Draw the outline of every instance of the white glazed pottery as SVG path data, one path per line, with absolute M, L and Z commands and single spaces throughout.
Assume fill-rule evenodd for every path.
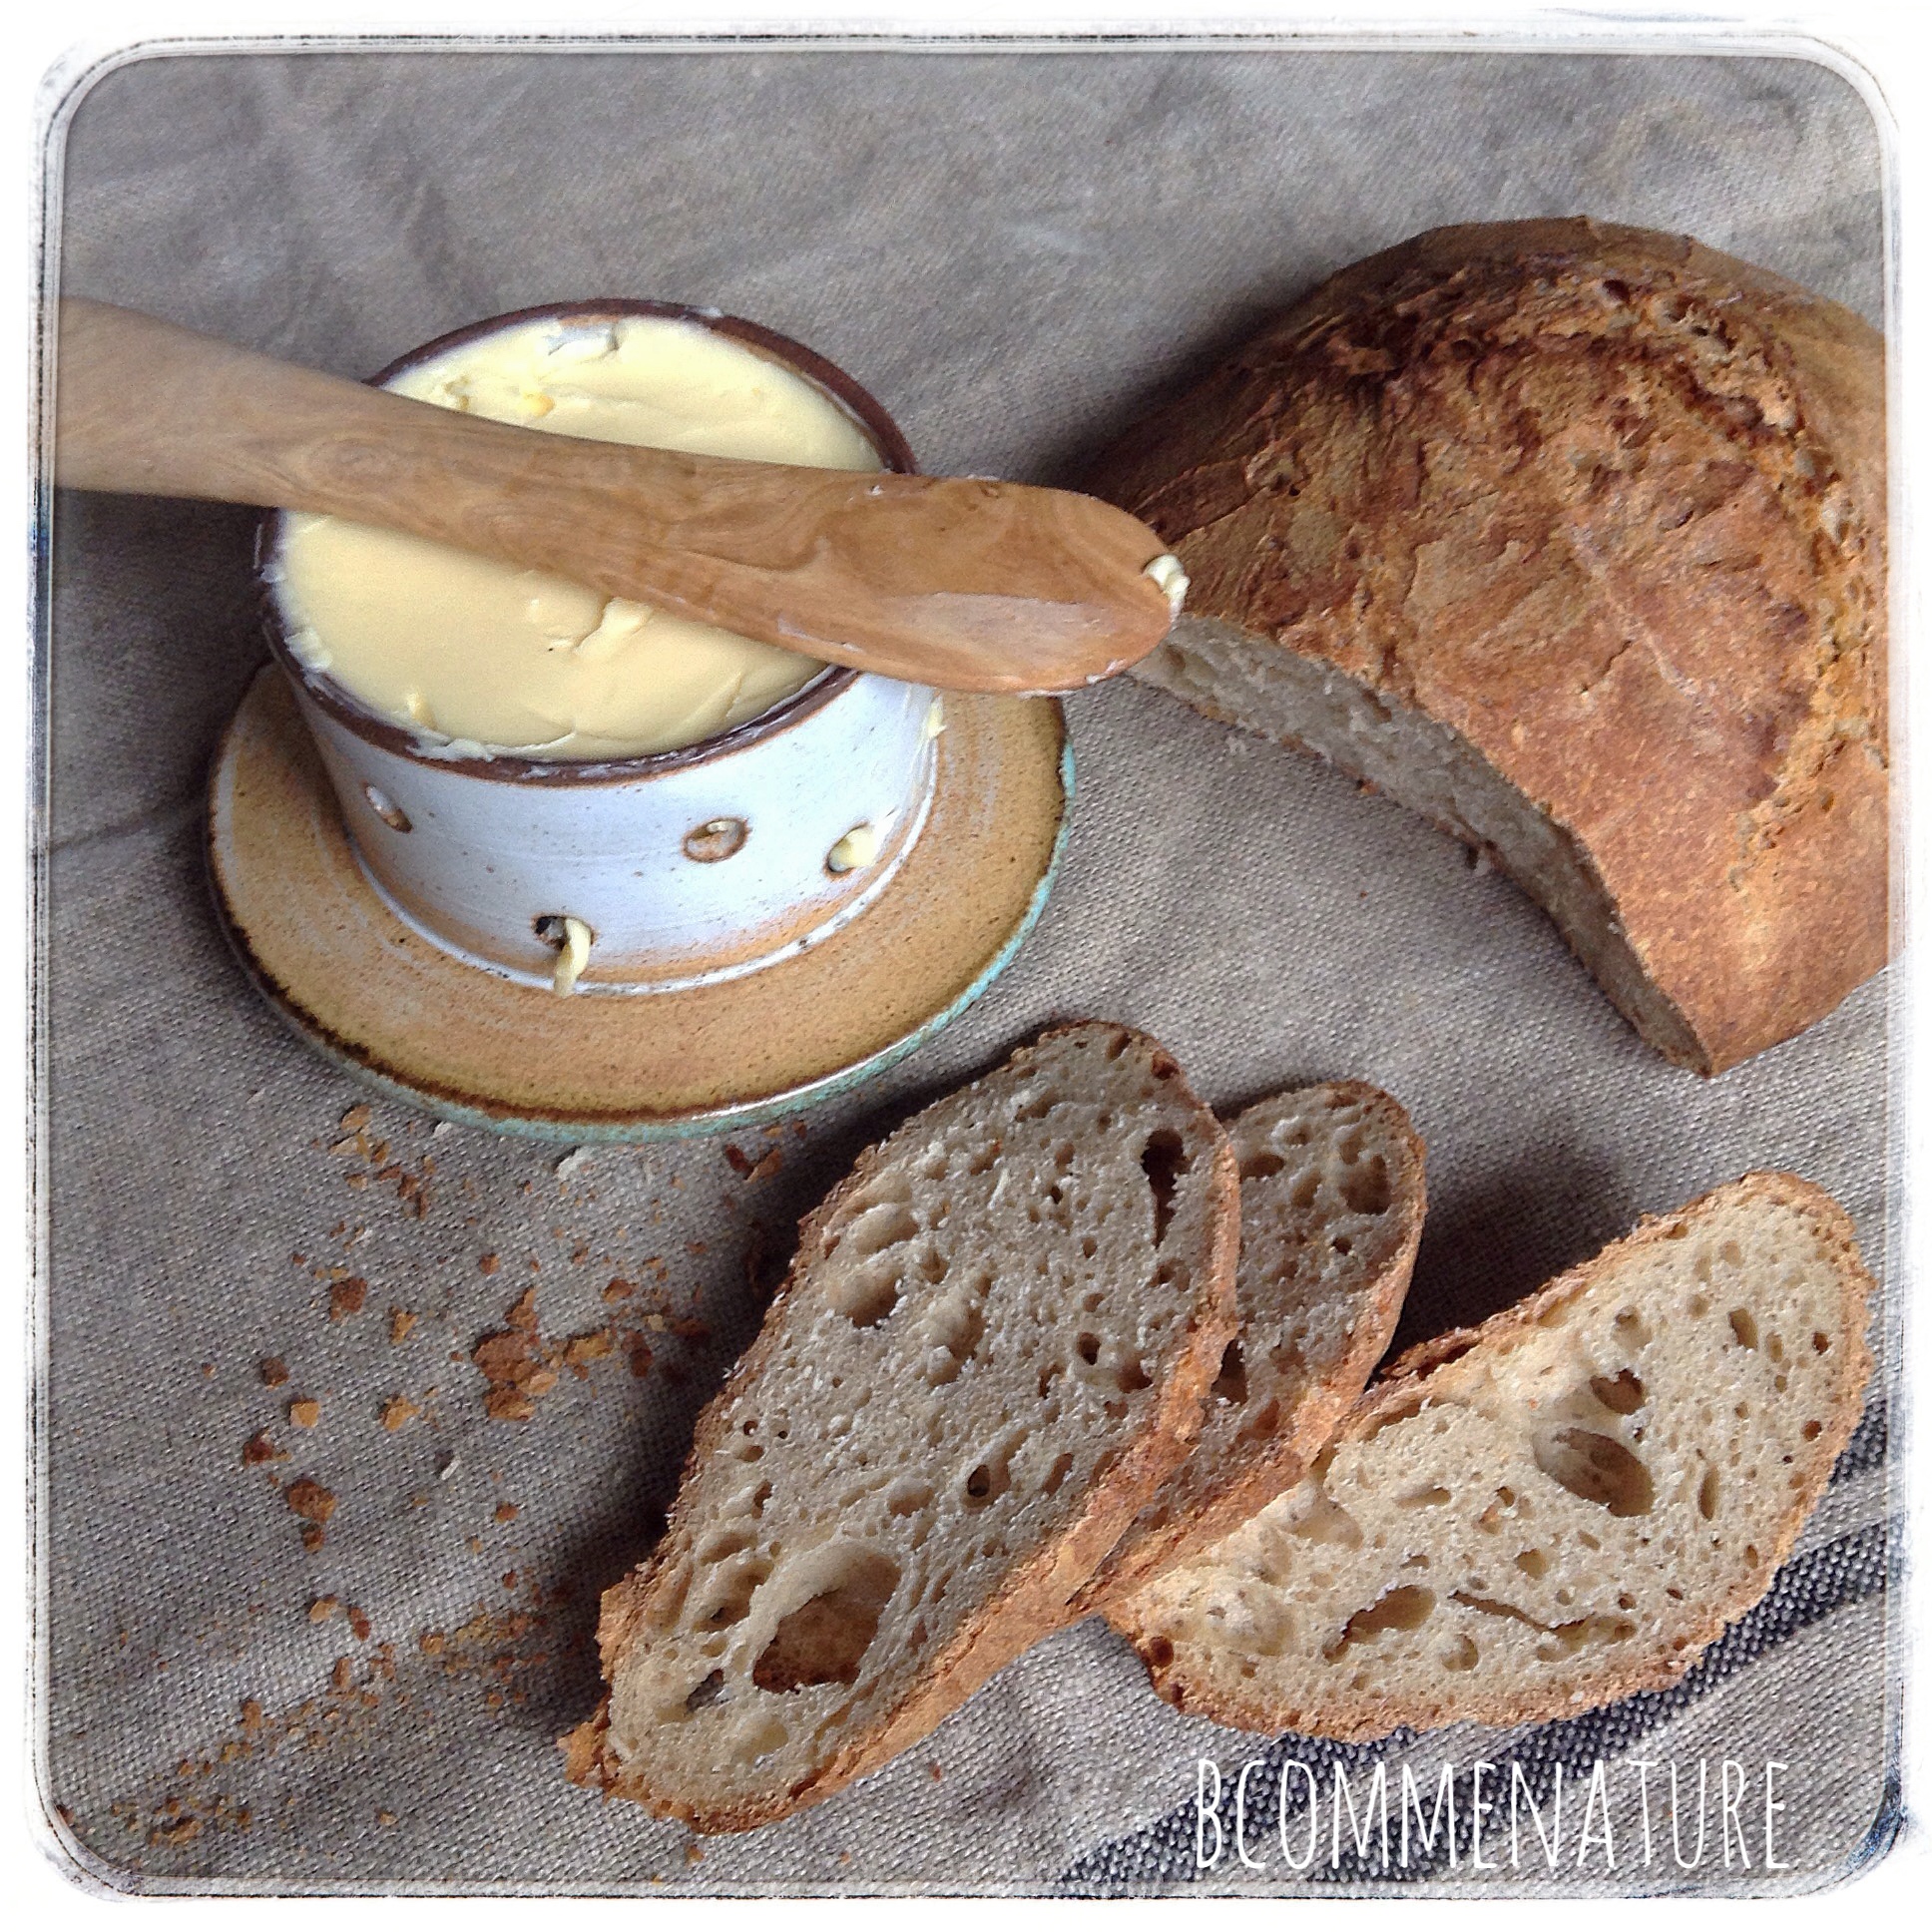
M 930 690 L 834 667 L 760 717 L 685 749 L 605 761 L 540 760 L 511 754 L 474 756 L 378 718 L 332 680 L 302 666 L 288 649 L 270 591 L 269 640 L 319 748 L 359 865 L 393 913 L 452 958 L 525 984 L 611 994 L 663 992 L 752 972 L 817 944 L 869 907 L 896 873 L 923 829 L 933 794 L 938 699 Z M 632 314 L 674 317 L 718 330 L 814 381 L 862 425 L 889 470 L 914 469 L 904 437 L 874 400 L 835 367 L 800 345 L 737 319 L 656 303 L 611 301 L 519 311 L 437 339 L 382 371 L 378 384 L 470 340 L 542 319 L 585 325 Z M 263 529 L 263 574 L 271 580 L 281 520 L 271 517 Z

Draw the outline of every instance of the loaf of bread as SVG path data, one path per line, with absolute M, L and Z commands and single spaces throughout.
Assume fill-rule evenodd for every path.
M 1423 1147 L 1398 1102 L 1364 1082 L 1335 1082 L 1277 1095 L 1247 1108 L 1227 1129 L 1240 1175 L 1240 1251 L 1236 1274 L 1237 1335 L 1224 1352 L 1200 1433 L 1189 1456 L 1139 1516 L 1083 1592 L 1082 1607 L 1099 1607 L 1214 1543 L 1295 1482 L 1332 1435 L 1383 1354 L 1401 1312 L 1425 1209 Z
M 756 1339 L 701 1421 L 666 1533 L 648 1562 L 605 1596 L 598 1634 L 610 1695 L 567 1742 L 570 1775 L 708 1830 L 743 1830 L 826 1795 L 913 1743 L 1037 1638 L 1065 1624 L 1079 1589 L 1188 1448 L 1233 1328 L 1238 1181 L 1227 1139 L 1157 1042 L 1123 1027 L 1088 1023 L 1051 1031 L 992 1074 L 921 1112 L 873 1149 L 803 1226 L 796 1260 Z
M 1138 673 L 1213 717 L 1321 753 L 1487 853 L 1538 899 L 1617 1006 L 1672 1061 L 1713 1073 L 1808 1026 L 1882 965 L 1887 953 L 1885 454 L 1882 338 L 1848 309 L 1683 238 L 1571 219 L 1437 229 L 1336 274 L 1099 459 L 1086 486 L 1144 517 L 1180 557 L 1192 582 L 1187 614 Z
M 1309 1476 L 1198 1561 L 1170 1571 L 1109 1615 L 1130 1636 L 1169 1701 L 1233 1726 L 1359 1740 L 1466 1719 L 1493 1724 L 1547 1721 L 1679 1679 L 1702 1650 L 1762 1595 L 1820 1495 L 1857 1419 L 1871 1361 L 1865 1339 L 1869 1282 L 1844 1212 L 1821 1190 L 1785 1174 L 1753 1174 L 1655 1220 L 1480 1327 L 1422 1345 L 1364 1397 Z

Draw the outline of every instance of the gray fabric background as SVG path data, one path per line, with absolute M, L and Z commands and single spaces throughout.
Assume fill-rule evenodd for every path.
M 1790 1166 L 1838 1194 L 1883 1272 L 1885 989 L 1874 982 L 1808 1035 L 1710 1084 L 1667 1067 L 1616 1017 L 1534 907 L 1445 838 L 1312 762 L 1233 735 L 1127 682 L 1070 703 L 1081 786 L 1066 867 L 1038 932 L 977 1010 L 874 1089 L 811 1115 L 776 1178 L 746 1185 L 714 1141 L 585 1157 L 430 1125 L 378 1102 L 375 1127 L 410 1173 L 437 1162 L 424 1218 L 329 1148 L 357 1093 L 254 1002 L 211 918 L 199 849 L 205 763 L 254 665 L 246 512 L 212 506 L 62 498 L 53 531 L 45 1128 L 50 1238 L 41 1419 L 45 1781 L 77 1859 L 109 1883 L 213 1889 L 371 1888 L 1128 1890 L 1288 1884 L 1281 1871 L 1191 1876 L 1195 1759 L 1270 1748 L 1168 1710 L 1098 1621 L 1043 1643 L 898 1764 L 793 1820 L 690 1854 L 688 1833 L 566 1786 L 550 1740 L 594 1702 L 594 1600 L 647 1543 L 700 1405 L 757 1321 L 745 1256 L 754 1221 L 778 1262 L 795 1219 L 880 1128 L 1058 1015 L 1116 1016 L 1157 1031 L 1216 1105 L 1309 1077 L 1364 1075 L 1402 1098 L 1428 1142 L 1431 1208 L 1403 1339 L 1501 1306 L 1633 1222 L 1753 1166 Z M 141 59 L 95 82 L 54 141 L 60 283 L 353 375 L 452 325 L 527 303 L 608 292 L 716 303 L 804 339 L 846 366 L 896 413 L 926 466 L 1055 480 L 1154 396 L 1328 270 L 1434 223 L 1573 212 L 1690 232 L 1879 316 L 1883 278 L 1878 143 L 1854 91 L 1803 60 L 1145 48 L 1019 52 L 728 51 L 249 52 Z M 1626 1752 L 1789 1759 L 1786 1873 L 1626 1871 L 1633 1889 L 1817 1884 L 1887 1835 L 1884 1430 L 1875 1410 L 1773 1598 L 1671 1699 L 1633 1699 L 1586 1735 L 1398 1737 L 1388 1763 Z M 659 1331 L 642 1381 L 617 1357 L 565 1378 L 526 1425 L 487 1422 L 469 1350 L 529 1282 L 548 1336 L 596 1328 L 613 1274 L 653 1281 L 663 1260 L 660 1313 L 708 1321 L 709 1338 Z M 269 1479 L 324 1481 L 340 1508 L 312 1556 Z M 368 1280 L 364 1312 L 331 1323 L 319 1266 Z M 306 1612 L 324 1594 L 366 1613 L 369 1637 Z M 241 1445 L 262 1427 L 291 1461 L 244 1469 Z M 1430 1885 L 1579 1883 L 1457 1870 Z M 377 1416 L 402 1391 L 425 1413 L 391 1434 Z M 322 1401 L 311 1432 L 283 1419 L 292 1394 Z M 421 1312 L 406 1342 L 387 1339 L 391 1305 Z M 287 1358 L 288 1387 L 260 1386 L 264 1354 Z

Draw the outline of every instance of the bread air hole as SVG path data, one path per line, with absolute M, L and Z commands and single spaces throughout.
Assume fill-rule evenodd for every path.
M 1333 1662 L 1353 1646 L 1372 1642 L 1386 1632 L 1413 1632 L 1421 1628 L 1435 1609 L 1436 1597 L 1434 1591 L 1418 1586 L 1399 1586 L 1385 1593 L 1377 1602 L 1353 1614 L 1344 1626 L 1339 1638 L 1323 1650 L 1324 1661 Z
M 987 1289 L 976 1283 L 978 1295 L 945 1303 L 928 1318 L 933 1344 L 922 1372 L 927 1385 L 937 1387 L 951 1383 L 976 1352 L 985 1330 L 982 1296 Z
M 1549 1558 L 1540 1548 L 1521 1551 L 1514 1559 L 1517 1569 L 1533 1580 L 1541 1580 L 1549 1571 Z
M 1558 1626 L 1550 1634 L 1550 1640 L 1537 1647 L 1535 1655 L 1540 1662 L 1555 1663 L 1574 1656 L 1580 1651 L 1590 1647 L 1627 1641 L 1636 1635 L 1636 1625 L 1628 1619 L 1592 1616 Z
M 963 1486 L 963 1500 L 966 1508 L 977 1510 L 985 1507 L 1007 1493 L 1012 1483 L 1008 1458 L 1010 1452 L 1003 1451 L 992 1459 L 979 1463 L 968 1473 Z
M 1280 1424 L 1280 1411 L 1278 1399 L 1271 1398 L 1241 1422 L 1238 1434 L 1242 1441 L 1265 1441 L 1277 1434 Z
M 723 1569 L 711 1580 L 706 1595 L 711 1598 L 710 1604 L 696 1620 L 695 1628 L 710 1631 L 726 1630 L 741 1622 L 747 1613 L 752 1595 L 770 1573 L 771 1562 L 759 1557 L 751 1557 Z
M 1630 1415 L 1642 1407 L 1647 1397 L 1644 1383 L 1628 1368 L 1613 1377 L 1593 1377 L 1588 1385 L 1601 1406 L 1618 1415 Z
M 1282 1172 L 1284 1164 L 1280 1157 L 1270 1152 L 1263 1151 L 1252 1156 L 1240 1165 L 1239 1174 L 1242 1181 L 1258 1181 L 1272 1178 Z
M 1412 1490 L 1398 1496 L 1396 1500 L 1399 1507 L 1410 1508 L 1435 1507 L 1452 1501 L 1451 1491 L 1438 1484 Z
M 715 1670 L 690 1691 L 685 1700 L 685 1708 L 688 1713 L 693 1713 L 724 1697 L 724 1681 L 722 1671 Z
M 1719 1473 L 1715 1467 L 1706 1467 L 1699 1485 L 1697 1500 L 1697 1506 L 1700 1517 L 1706 1521 L 1714 1520 L 1718 1512 L 1720 1500 L 1720 1482 Z
M 1157 1247 L 1162 1242 L 1172 1218 L 1175 1190 L 1178 1182 L 1191 1166 L 1180 1134 L 1170 1129 L 1160 1129 L 1151 1135 L 1141 1154 L 1141 1165 L 1152 1192 L 1154 1214 L 1153 1240 Z
M 1539 1435 L 1533 1442 L 1533 1456 L 1540 1470 L 1570 1493 L 1607 1509 L 1616 1518 L 1650 1514 L 1655 1500 L 1653 1481 L 1644 1463 L 1623 1444 L 1614 1438 L 1583 1429 L 1567 1429 Z
M 760 1690 L 784 1694 L 813 1685 L 855 1683 L 861 1662 L 875 1637 L 884 1608 L 898 1585 L 900 1572 L 893 1560 L 876 1551 L 850 1550 L 836 1579 L 786 1615 L 752 1668 L 752 1683 Z
M 830 1305 L 859 1328 L 871 1328 L 882 1322 L 892 1313 L 900 1298 L 901 1274 L 892 1259 L 875 1257 L 832 1285 L 827 1293 Z
M 1754 1350 L 1758 1342 L 1758 1328 L 1755 1318 L 1748 1309 L 1738 1307 L 1730 1310 L 1727 1319 L 1731 1330 L 1737 1342 L 1744 1348 Z
M 1223 1401 L 1235 1404 L 1245 1403 L 1247 1393 L 1246 1375 L 1238 1339 L 1227 1343 L 1224 1349 L 1218 1374 L 1211 1386 L 1211 1393 Z
M 1341 1182 L 1341 1193 L 1344 1201 L 1352 1211 L 1366 1215 L 1379 1215 L 1388 1209 L 1392 1198 L 1385 1160 L 1377 1155 L 1352 1167 Z

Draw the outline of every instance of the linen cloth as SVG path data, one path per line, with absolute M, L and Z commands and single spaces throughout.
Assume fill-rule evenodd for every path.
M 217 735 L 262 657 L 249 572 L 250 513 L 219 506 L 64 496 L 52 524 L 41 1110 L 46 1241 L 39 1459 L 43 1778 L 67 1857 L 103 1884 L 187 1890 L 1145 1891 L 1504 1888 L 1764 1890 L 1819 1883 L 1881 1849 L 1896 1826 L 1882 1372 L 1861 1431 L 1777 1587 L 1676 1690 L 1539 1732 L 1452 1731 L 1363 1750 L 1240 1737 L 1161 1704 L 1129 1650 L 1095 1619 L 1043 1642 L 899 1762 L 787 1822 L 710 1842 L 566 1784 L 553 1739 L 594 1705 L 596 1595 L 647 1548 L 701 1405 L 749 1336 L 796 1219 L 879 1131 L 1057 1017 L 1116 1017 L 1156 1032 L 1217 1107 L 1316 1077 L 1367 1077 L 1402 1099 L 1427 1142 L 1431 1209 L 1401 1340 L 1499 1308 L 1634 1224 L 1751 1167 L 1789 1167 L 1835 1193 L 1885 1277 L 1887 988 L 1881 978 L 1804 1036 L 1712 1082 L 1670 1068 L 1615 1014 L 1534 905 L 1447 838 L 1314 761 L 1226 731 L 1127 680 L 1068 703 L 1079 775 L 1070 849 L 1041 926 L 979 1006 L 889 1077 L 780 1131 L 584 1154 L 432 1124 L 379 1100 L 358 1150 L 341 1117 L 367 1097 L 279 1026 L 227 953 L 202 875 L 203 783 Z M 450 326 L 531 303 L 618 293 L 713 304 L 793 334 L 845 366 L 895 413 L 926 468 L 1057 481 L 1153 400 L 1333 268 L 1441 222 L 1580 213 L 1689 233 L 1881 317 L 1882 166 L 1872 116 L 1848 81 L 1806 57 L 1303 50 L 1286 46 L 320 48 L 152 52 L 85 80 L 50 137 L 58 288 L 139 306 L 293 360 L 359 376 Z M 1197 1867 L 1197 1760 L 1258 1757 L 1248 1815 L 1272 1821 L 1283 1764 L 1368 1766 L 1390 1767 L 1517 1760 L 1539 1795 L 1598 1760 L 1786 1761 L 1777 1872 L 1718 1860 L 1473 1870 L 1467 1860 Z M 639 1341 L 568 1366 L 527 1423 L 488 1420 L 470 1351 L 529 1286 L 546 1338 L 626 1324 Z M 285 1493 L 301 1475 L 337 1499 L 313 1551 Z M 1620 1855 L 1638 1830 L 1626 1780 L 1613 1784 Z

